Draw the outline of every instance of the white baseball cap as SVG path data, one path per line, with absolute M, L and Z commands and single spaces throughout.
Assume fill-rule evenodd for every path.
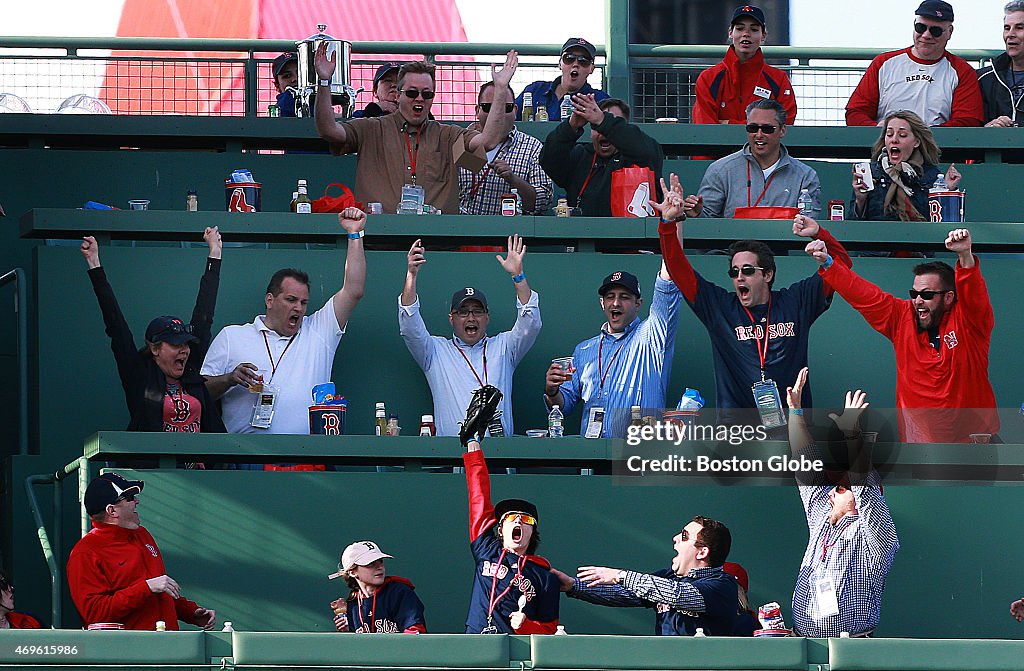
M 357 541 L 346 547 L 342 554 L 339 568 L 343 570 L 348 570 L 356 566 L 366 566 L 381 558 L 393 558 L 392 556 L 381 551 L 377 544 L 371 541 Z

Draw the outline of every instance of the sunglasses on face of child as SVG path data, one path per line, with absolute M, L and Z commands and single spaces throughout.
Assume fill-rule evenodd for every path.
M 508 513 L 502 520 L 514 519 L 518 517 L 521 523 L 526 524 L 532 526 L 536 526 L 537 522 L 536 518 L 532 516 L 522 513 Z

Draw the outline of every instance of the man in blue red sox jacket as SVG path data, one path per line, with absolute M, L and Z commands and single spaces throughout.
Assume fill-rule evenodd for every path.
M 651 574 L 613 568 L 590 566 L 581 566 L 575 579 L 554 569 L 561 585 L 569 597 L 612 607 L 653 607 L 656 612 L 655 634 L 663 636 L 693 636 L 699 627 L 707 635 L 726 636 L 734 634 L 735 622 L 739 615 L 738 586 L 736 579 L 721 568 L 731 547 L 731 534 L 723 522 L 696 515 L 672 540 L 676 554 L 670 567 Z
M 463 455 L 469 498 L 469 526 L 470 544 L 476 565 L 474 581 L 466 627 L 466 633 L 553 634 L 557 628 L 560 590 L 558 579 L 552 574 L 548 560 L 533 554 L 539 542 L 538 513 L 535 504 L 519 499 L 506 499 L 492 507 L 488 471 L 478 436 L 482 436 L 502 396 L 501 392 L 488 384 L 474 391 L 459 439 L 468 451 Z

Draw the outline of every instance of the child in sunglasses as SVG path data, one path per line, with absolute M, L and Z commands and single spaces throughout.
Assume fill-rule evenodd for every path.
M 565 96 L 581 93 L 594 95 L 597 102 L 610 97 L 605 91 L 593 87 L 586 81 L 595 68 L 596 47 L 584 38 L 571 38 L 563 45 L 559 65 L 561 75 L 552 81 L 538 80 L 528 85 L 515 101 L 518 107 L 517 120 L 522 120 L 523 100 L 525 93 L 531 93 L 534 110 L 544 109 L 550 121 L 560 121 L 560 105 Z
M 393 557 L 382 552 L 377 544 L 372 541 L 358 541 L 347 546 L 339 558 L 339 571 L 328 578 L 343 577 L 350 590 L 347 598 L 335 600 L 330 604 L 334 612 L 335 629 L 340 632 L 371 633 L 426 633 L 423 603 L 415 593 L 413 584 L 405 578 L 385 575 L 384 559 Z
M 532 502 L 519 499 L 506 499 L 492 506 L 488 471 L 480 442 L 503 396 L 496 387 L 486 385 L 474 391 L 459 438 L 466 451 L 463 456 L 469 497 L 470 524 L 470 545 L 476 567 L 465 633 L 554 634 L 558 624 L 560 587 L 547 560 L 534 554 L 540 541 L 538 509 Z
M 879 473 L 871 466 L 870 444 L 865 444 L 859 425 L 859 417 L 869 405 L 863 390 L 847 391 L 843 413 L 828 415 L 846 439 L 849 454 L 845 471 L 830 483 L 827 472 L 802 472 L 796 477 L 809 528 L 809 540 L 795 585 L 792 606 L 795 629 L 801 635 L 809 637 L 837 637 L 844 631 L 855 637 L 872 635 L 880 620 L 882 599 L 889 570 L 900 545 L 894 523 L 881 489 Z M 804 457 L 811 461 L 822 458 L 805 422 L 800 399 L 809 374 L 805 366 L 787 392 L 789 411 L 789 438 L 793 457 Z
M 143 347 L 138 348 L 100 262 L 98 244 L 93 236 L 84 237 L 80 250 L 87 263 L 89 277 L 98 300 L 124 392 L 130 415 L 127 431 L 172 432 L 194 433 L 203 432 L 227 432 L 219 413 L 198 371 L 212 339 L 211 331 L 219 283 L 222 249 L 221 237 L 217 227 L 205 229 L 203 237 L 210 249 L 191 320 L 187 323 L 177 317 L 163 316 L 153 319 L 147 328 Z

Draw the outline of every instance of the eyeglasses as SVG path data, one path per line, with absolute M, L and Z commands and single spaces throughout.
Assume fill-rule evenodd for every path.
M 484 113 L 489 113 L 492 107 L 492 103 L 479 103 L 480 107 Z M 515 103 L 505 103 L 505 113 L 513 113 Z
M 571 65 L 577 63 L 582 67 L 587 67 L 593 63 L 593 61 L 590 57 L 576 55 L 568 53 L 564 53 L 561 57 L 562 62 L 568 65 Z
M 460 309 L 452 313 L 462 318 L 467 318 L 471 316 L 477 318 L 482 316 L 488 312 L 483 309 Z
M 515 512 L 506 514 L 502 521 L 512 518 L 518 517 L 522 523 L 533 526 L 537 526 L 537 520 L 532 516 L 522 513 Z
M 924 300 L 931 300 L 938 295 L 939 295 L 951 292 L 953 290 L 941 290 L 937 291 L 933 290 L 925 290 L 919 291 L 912 289 L 908 291 L 911 299 L 916 300 L 919 296 Z
M 742 267 L 732 266 L 728 271 L 728 276 L 731 278 L 737 278 L 741 272 L 745 276 L 752 276 L 756 270 L 763 270 L 765 268 L 748 264 L 744 264 Z
M 747 133 L 755 134 L 759 130 L 763 133 L 769 135 L 773 134 L 777 131 L 779 127 L 774 125 L 749 123 L 745 127 Z
M 136 494 L 131 494 L 129 495 L 123 496 L 116 499 L 110 504 L 113 505 L 122 502 L 133 502 L 137 501 Z
M 928 31 L 932 37 L 937 38 L 941 37 L 947 29 L 943 26 L 938 26 L 934 25 L 930 26 L 920 22 L 915 22 L 914 27 L 917 34 L 921 35 Z
M 402 91 L 409 99 L 414 99 L 421 95 L 424 100 L 430 100 L 434 98 L 436 93 L 437 92 L 429 90 L 407 89 L 402 89 Z

